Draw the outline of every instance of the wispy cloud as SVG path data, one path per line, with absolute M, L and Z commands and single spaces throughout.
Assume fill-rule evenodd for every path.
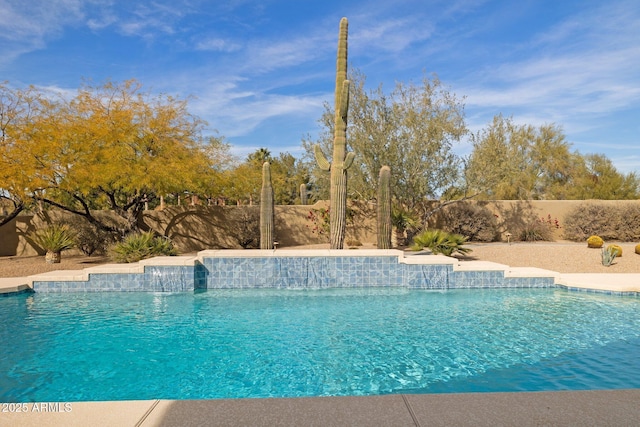
M 207 51 L 228 52 L 234 52 L 239 50 L 242 48 L 242 44 L 231 40 L 215 37 L 210 38 L 205 38 L 200 40 L 195 43 L 195 50 Z
M 332 100 L 338 20 L 342 15 L 349 18 L 349 63 L 367 75 L 368 88 L 382 83 L 389 91 L 395 81 L 417 81 L 426 73 L 437 72 L 445 86 L 465 100 L 468 127 L 478 131 L 498 113 L 514 117 L 515 122 L 535 125 L 554 122 L 563 127 L 571 140 L 587 151 L 606 140 L 611 150 L 630 151 L 640 131 L 635 119 L 640 103 L 640 46 L 638 39 L 640 4 L 637 0 L 614 0 L 604 3 L 570 0 L 566 2 L 490 0 L 355 0 L 339 6 L 337 2 L 289 2 L 246 0 L 211 1 L 199 0 L 0 0 L 0 68 L 7 79 L 57 88 L 76 85 L 84 78 L 96 80 L 137 78 L 148 88 L 179 96 L 198 95 L 189 107 L 234 143 L 252 147 L 267 139 L 280 139 L 282 131 L 298 134 L 317 131 L 316 122 L 322 112 L 322 102 Z M 123 36 L 128 39 L 127 49 L 121 49 Z M 45 72 L 41 64 L 52 64 Z
M 62 0 L 58 1 L 36 0 L 26 2 L 21 0 L 0 0 L 0 65 L 6 65 L 22 54 L 44 47 L 47 39 L 60 35 L 66 25 L 77 23 L 83 19 L 83 0 Z
M 314 115 L 321 111 L 323 102 L 327 94 L 312 96 L 303 96 L 275 94 L 245 90 L 240 87 L 237 82 L 227 81 L 229 82 L 200 87 L 199 96 L 190 103 L 191 108 L 194 112 L 208 121 L 211 127 L 216 129 L 226 136 L 231 137 L 247 135 L 264 122 L 277 117 Z
M 518 109 L 534 110 L 549 121 L 572 123 L 577 117 L 596 117 L 637 104 L 640 99 L 640 46 L 637 42 L 637 31 L 615 31 L 616 28 L 640 28 L 640 14 L 617 8 L 609 10 L 593 10 L 561 23 L 536 37 L 530 43 L 529 49 L 536 49 L 537 55 L 495 65 L 476 74 L 461 84 L 463 93 L 467 95 L 468 107 L 509 114 Z
M 136 7 L 121 17 L 122 21 L 117 24 L 118 28 L 124 35 L 148 38 L 153 38 L 157 32 L 164 34 L 172 34 L 176 33 L 175 27 L 179 20 L 189 11 L 179 7 L 154 1 L 154 2 L 142 4 L 131 3 Z

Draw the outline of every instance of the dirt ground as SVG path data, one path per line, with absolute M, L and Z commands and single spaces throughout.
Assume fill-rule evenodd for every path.
M 600 250 L 587 248 L 586 243 L 558 242 L 548 242 L 526 243 L 519 242 L 510 244 L 504 243 L 468 244 L 472 251 L 464 260 L 477 260 L 490 261 L 515 267 L 536 267 L 564 273 L 640 273 L 640 255 L 634 253 L 635 243 L 619 243 L 623 250 L 623 256 L 616 258 L 613 265 L 606 267 L 601 264 L 601 257 Z M 21 277 L 56 270 L 70 270 L 86 268 L 110 262 L 109 258 L 102 256 L 66 256 L 63 252 L 61 264 L 46 264 L 43 256 L 17 257 L 0 257 L 0 278 Z M 294 249 L 319 249 L 328 248 L 328 244 L 296 247 Z M 366 245 L 359 248 L 375 248 L 370 245 Z

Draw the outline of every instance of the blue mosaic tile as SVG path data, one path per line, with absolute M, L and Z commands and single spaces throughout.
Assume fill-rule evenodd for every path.
M 509 288 L 554 287 L 554 279 L 550 277 L 526 278 L 505 278 L 503 271 L 453 271 L 452 265 L 433 265 L 401 264 L 396 256 L 353 256 L 323 257 L 302 256 L 298 257 L 252 257 L 206 258 L 192 266 L 146 266 L 144 273 L 91 274 L 87 282 L 34 282 L 34 289 L 38 292 L 86 292 L 109 291 L 132 292 L 144 291 L 163 292 L 179 292 L 209 289 L 234 288 L 289 288 L 294 289 L 348 287 L 408 287 L 414 289 L 485 288 L 505 287 Z
M 4 297 L 8 297 L 22 294 L 27 293 L 32 293 L 36 292 L 32 289 L 23 289 L 23 290 L 8 292 L 0 293 L 0 298 Z
M 556 287 L 572 292 L 576 292 L 591 293 L 607 295 L 613 296 L 628 297 L 633 297 L 640 298 L 640 292 L 630 291 L 616 291 L 593 289 L 583 288 L 579 288 L 563 285 L 555 285 Z
M 473 288 L 471 289 L 480 288 L 497 288 L 504 287 L 504 273 L 501 271 L 457 271 L 452 273 L 450 280 L 450 287 L 458 289 Z
M 447 289 L 449 286 L 449 277 L 452 272 L 452 267 L 445 265 L 403 265 L 404 269 L 404 278 L 403 282 L 405 286 L 415 289 Z

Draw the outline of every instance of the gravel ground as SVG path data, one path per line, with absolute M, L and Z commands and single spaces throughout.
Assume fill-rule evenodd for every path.
M 614 263 L 608 267 L 603 266 L 601 262 L 601 250 L 588 248 L 586 243 L 556 242 L 518 243 L 509 244 L 503 243 L 479 244 L 470 244 L 469 247 L 474 251 L 469 254 L 469 259 L 473 259 L 496 262 L 514 267 L 537 267 L 563 273 L 640 273 L 640 255 L 634 253 L 636 243 L 616 243 L 623 248 L 623 256 L 615 258 Z
M 536 267 L 564 273 L 640 273 L 640 256 L 634 253 L 635 243 L 619 243 L 623 250 L 623 256 L 616 258 L 612 266 L 606 267 L 601 264 L 600 249 L 588 249 L 585 243 L 553 242 L 523 243 L 507 243 L 471 244 L 467 245 L 473 250 L 464 260 L 477 260 L 490 261 L 515 267 Z M 97 256 L 90 257 L 65 255 L 63 252 L 61 264 L 45 264 L 44 256 L 36 257 L 0 257 L 0 278 L 15 277 L 21 277 L 56 270 L 66 270 L 81 269 L 110 262 L 107 257 Z M 296 249 L 328 248 L 328 244 L 298 247 Z

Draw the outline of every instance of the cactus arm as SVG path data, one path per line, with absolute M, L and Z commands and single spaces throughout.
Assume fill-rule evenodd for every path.
M 352 152 L 350 152 L 346 155 L 343 168 L 346 170 L 350 168 L 352 165 L 355 158 L 355 154 Z
M 314 155 L 317 163 L 321 170 L 325 171 L 329 171 L 331 168 L 331 164 L 326 158 L 319 145 L 315 145 L 314 148 Z

